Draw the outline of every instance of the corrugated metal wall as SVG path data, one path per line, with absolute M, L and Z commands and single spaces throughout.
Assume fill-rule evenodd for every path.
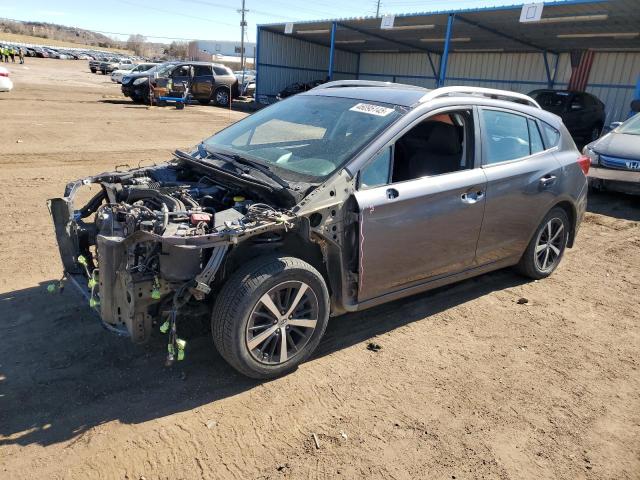
M 427 53 L 362 53 L 360 61 L 360 69 L 359 78 L 365 80 L 371 80 L 395 82 L 421 86 L 428 88 L 435 88 L 435 77 Z M 440 59 L 438 55 L 432 54 L 431 57 L 437 71 Z
M 640 78 L 640 53 L 626 52 L 599 52 L 595 55 L 586 91 L 595 95 L 606 105 L 607 123 L 626 119 L 630 111 L 630 103 L 633 97 L 636 84 Z
M 547 78 L 543 55 L 539 53 L 471 53 L 453 52 L 449 57 L 446 85 L 471 85 L 510 90 L 526 93 L 539 88 L 547 88 Z M 288 84 L 326 78 L 329 54 L 329 48 L 261 30 L 259 50 L 258 101 L 267 101 Z M 601 99 L 606 106 L 607 123 L 626 119 L 640 73 L 640 52 L 596 52 L 587 90 Z M 435 78 L 426 53 L 362 53 L 360 57 L 358 78 L 411 84 L 431 88 L 435 88 Z M 355 78 L 358 70 L 358 55 L 336 50 L 334 68 L 334 80 Z M 570 54 L 561 54 L 555 71 L 555 89 L 567 88 L 571 73 Z M 553 77 L 556 64 L 556 57 L 549 53 L 548 62 Z M 432 53 L 432 59 L 438 72 L 440 57 Z
M 298 82 L 307 82 L 319 79 L 324 79 L 328 76 L 329 48 L 287 36 L 266 31 L 260 30 L 259 34 L 258 61 L 258 80 L 256 98 L 263 103 L 270 103 L 278 92 L 290 84 Z M 351 79 L 356 78 L 358 55 L 336 49 L 334 60 L 334 80 Z

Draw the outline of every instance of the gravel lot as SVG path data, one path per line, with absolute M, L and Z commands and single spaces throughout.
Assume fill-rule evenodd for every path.
M 66 181 L 127 164 L 131 166 L 165 160 L 173 149 L 188 147 L 245 114 L 212 107 L 150 109 L 125 101 L 109 78 L 88 73 L 86 62 L 28 59 L 25 67 L 11 65 L 15 91 L 0 95 L 0 411 L 0 478 L 134 479 L 256 478 L 531 479 L 640 479 L 640 199 L 615 195 L 594 195 L 574 248 L 569 250 L 557 272 L 547 280 L 530 282 L 506 270 L 353 315 L 333 319 L 317 354 L 292 375 L 265 384 L 247 380 L 228 368 L 205 336 L 191 340 L 186 360 L 172 369 L 163 368 L 164 346 L 159 338 L 141 348 L 105 332 L 70 286 L 62 295 L 47 295 L 44 287 L 62 273 L 45 199 L 62 194 Z M 372 340 L 383 347 L 376 353 L 365 348 Z

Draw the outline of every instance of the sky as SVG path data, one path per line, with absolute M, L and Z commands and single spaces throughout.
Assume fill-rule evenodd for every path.
M 54 0 L 0 0 L 0 17 L 19 20 L 42 21 L 93 30 L 121 40 L 132 34 L 142 34 L 152 41 L 168 43 L 174 40 L 235 40 L 240 38 L 240 16 L 241 0 Z M 246 0 L 248 29 L 246 40 L 255 42 L 256 24 L 292 22 L 306 20 L 368 16 L 376 14 L 376 0 Z M 522 3 L 522 0 L 388 0 L 381 2 L 380 13 L 406 13 L 439 10 L 446 10 Z

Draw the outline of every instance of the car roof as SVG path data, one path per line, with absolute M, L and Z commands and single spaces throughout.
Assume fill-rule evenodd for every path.
M 408 107 L 415 105 L 429 90 L 424 88 L 398 84 L 391 84 L 384 86 L 379 86 L 353 87 L 347 86 L 339 88 L 323 89 L 312 89 L 299 95 L 311 95 L 333 97 L 343 97 L 366 101 L 386 103 Z

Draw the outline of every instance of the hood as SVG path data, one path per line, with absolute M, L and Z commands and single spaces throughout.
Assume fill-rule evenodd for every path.
M 589 148 L 600 154 L 609 156 L 633 159 L 640 159 L 640 136 L 638 135 L 619 133 L 612 131 L 589 145 Z

